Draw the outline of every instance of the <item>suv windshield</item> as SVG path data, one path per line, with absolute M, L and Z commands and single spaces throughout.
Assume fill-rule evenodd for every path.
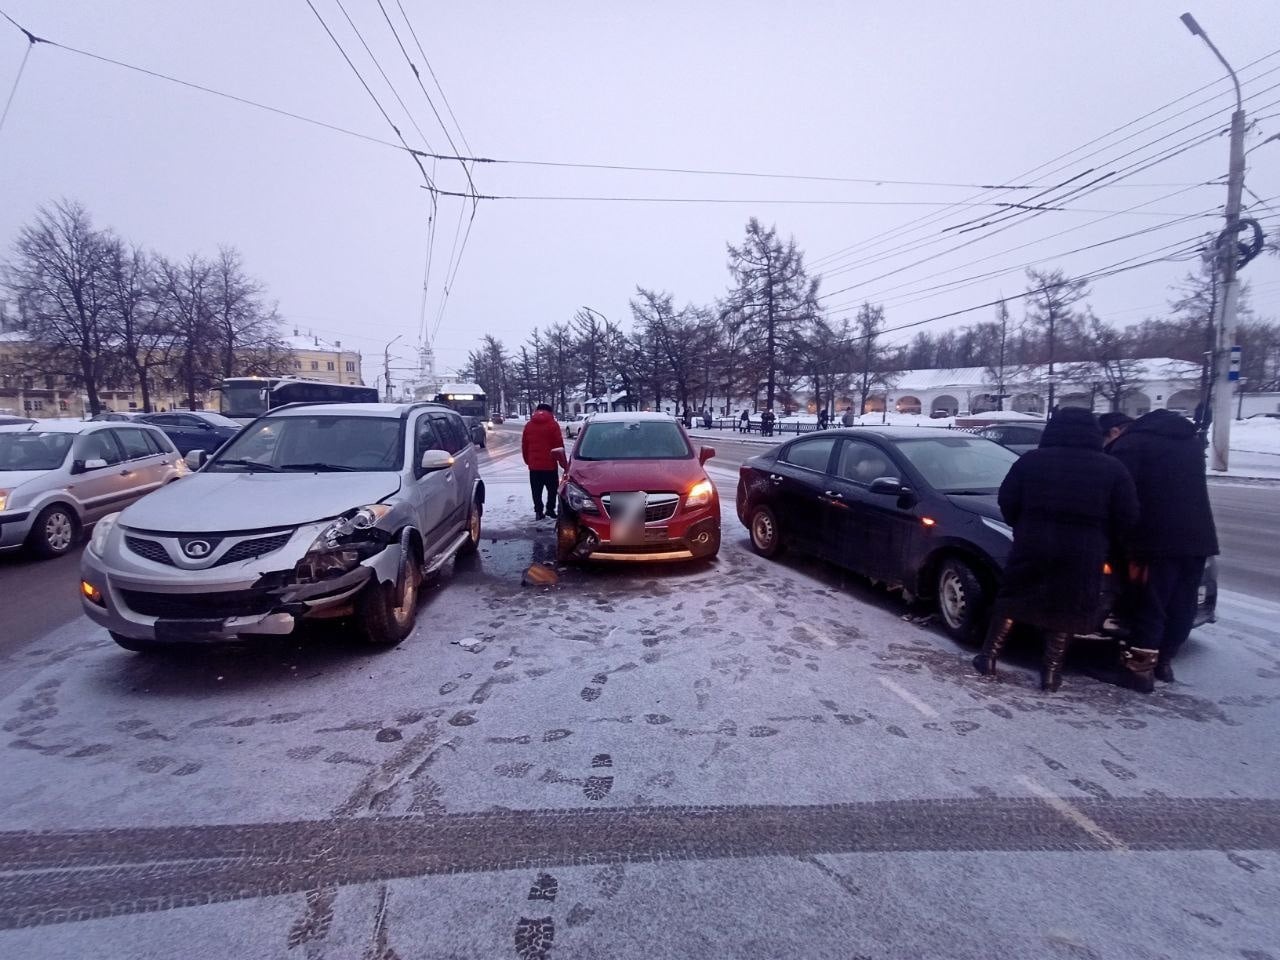
M 211 471 L 248 472 L 258 467 L 267 471 L 351 471 L 372 472 L 401 470 L 403 460 L 403 445 L 400 419 L 376 417 L 308 415 L 266 418 L 249 428 L 228 444 L 206 468 Z
M 1012 464 L 1019 459 L 1016 453 L 986 438 L 964 435 L 903 440 L 898 443 L 898 448 L 934 489 L 943 494 L 960 492 L 993 493 L 998 490 Z
M 0 433 L 0 471 L 44 471 L 58 468 L 63 462 L 76 436 L 68 432 L 23 432 Z
M 592 421 L 584 427 L 581 440 L 575 455 L 582 460 L 674 459 L 687 459 L 692 457 L 692 452 L 675 422 L 653 420 L 649 421 Z

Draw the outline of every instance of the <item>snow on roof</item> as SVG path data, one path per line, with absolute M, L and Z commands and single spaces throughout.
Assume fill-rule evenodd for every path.
M 964 367 L 960 368 L 917 369 L 908 370 L 892 375 L 894 381 L 891 392 L 940 390 L 950 388 L 968 388 L 992 385 L 992 370 L 988 367 Z M 1200 364 L 1169 358 L 1148 358 L 1134 361 L 1133 379 L 1140 381 L 1163 381 L 1194 380 L 1200 377 Z M 1048 373 L 1047 364 L 1022 368 L 1008 367 L 1009 385 L 1030 385 L 1046 380 Z M 1066 362 L 1058 364 L 1056 375 L 1066 383 L 1084 383 L 1093 376 L 1091 364 Z
M 470 394 L 484 396 L 484 391 L 478 384 L 465 382 L 445 382 L 440 384 L 437 393 L 444 394 Z
M 1038 414 L 1032 414 L 1008 410 L 993 410 L 982 413 L 956 417 L 957 422 L 978 419 L 985 421 L 1035 421 L 1044 422 L 1045 416 Z
M 356 352 L 353 348 L 340 346 L 341 341 L 331 342 L 311 334 L 300 334 L 286 336 L 282 338 L 285 346 L 292 350 L 305 351 L 350 352 Z
M 665 413 L 649 412 L 599 412 L 591 415 L 591 422 L 621 422 L 644 421 L 657 421 L 674 422 L 675 418 Z

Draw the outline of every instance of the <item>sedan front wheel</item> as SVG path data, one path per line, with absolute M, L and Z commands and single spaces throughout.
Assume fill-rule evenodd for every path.
M 977 575 L 969 564 L 958 558 L 952 557 L 943 561 L 938 570 L 936 592 L 938 608 L 947 631 L 963 642 L 972 642 L 980 630 L 981 622 L 985 615 L 988 602 L 987 592 Z

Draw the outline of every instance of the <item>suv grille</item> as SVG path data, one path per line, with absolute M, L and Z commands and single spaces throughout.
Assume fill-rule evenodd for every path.
M 252 559 L 274 552 L 284 546 L 292 538 L 292 533 L 285 533 L 267 537 L 243 541 L 231 547 L 213 566 L 217 566 Z
M 125 604 L 137 614 L 167 619 L 224 619 L 233 617 L 263 615 L 270 612 L 276 601 L 271 595 L 252 590 L 187 594 L 169 594 L 127 590 L 121 590 L 121 596 Z
M 649 493 L 646 500 L 645 523 L 662 522 L 673 518 L 679 503 L 679 495 L 672 493 Z M 610 494 L 606 494 L 600 498 L 608 514 L 611 500 Z
M 170 566 L 175 566 L 164 546 L 158 542 L 126 535 L 125 541 L 128 548 L 136 554 L 154 562 Z

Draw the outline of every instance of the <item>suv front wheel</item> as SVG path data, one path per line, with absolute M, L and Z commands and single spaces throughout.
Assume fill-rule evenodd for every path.
M 361 592 L 357 605 L 357 615 L 364 638 L 371 644 L 380 646 L 393 645 L 405 639 L 415 626 L 421 578 L 419 562 L 410 553 L 404 560 L 399 583 L 386 584 L 375 579 Z

